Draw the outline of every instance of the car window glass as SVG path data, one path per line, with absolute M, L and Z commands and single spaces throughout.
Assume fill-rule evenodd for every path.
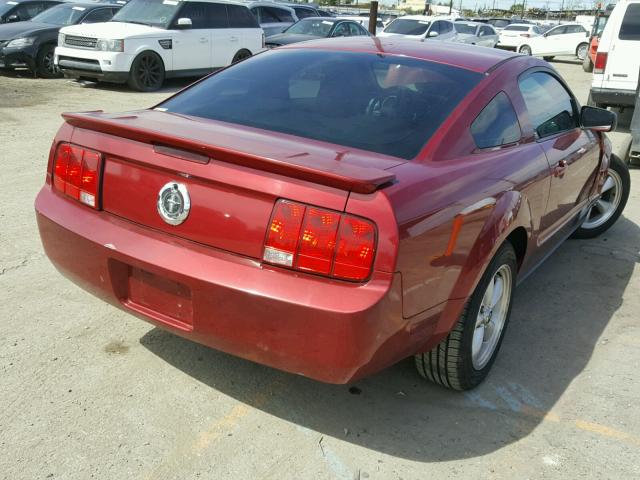
M 215 4 L 210 4 L 202 2 L 184 2 L 182 8 L 179 13 L 177 18 L 188 18 L 192 20 L 192 29 L 200 29 L 211 28 L 211 21 L 208 15 L 208 5 L 217 5 Z M 221 6 L 224 10 L 224 5 Z
M 509 26 L 504 29 L 504 31 L 528 31 L 530 27 L 526 26 L 521 26 L 515 25 L 513 26 Z
M 229 28 L 259 28 L 259 26 L 256 19 L 246 7 L 239 5 L 227 4 L 226 7 L 228 15 Z
M 624 40 L 640 40 L 640 4 L 638 3 L 628 4 L 627 10 L 624 15 L 619 33 L 619 39 Z
M 459 22 L 455 24 L 455 29 L 457 33 L 474 35 L 476 31 L 476 26 L 462 23 L 460 23 Z
M 538 137 L 543 138 L 564 131 L 574 129 L 579 125 L 574 100 L 560 82 L 551 75 L 543 72 L 536 72 L 520 79 L 519 86 L 526 105 L 529 116 Z
M 349 36 L 350 34 L 350 30 L 348 24 L 344 22 L 341 22 L 336 26 L 332 35 L 334 37 Z
M 355 23 L 349 23 L 348 25 L 349 31 L 349 35 L 352 36 L 358 36 L 362 35 L 360 25 Z
M 269 8 L 274 11 L 275 16 L 279 19 L 280 22 L 294 22 L 295 20 L 292 13 L 287 10 L 279 8 Z
M 312 10 L 305 8 L 293 7 L 298 18 L 301 19 L 315 16 L 315 14 Z
M 484 26 L 481 29 L 482 32 L 484 36 L 491 35 L 495 35 L 495 31 L 492 28 Z
M 12 15 L 16 15 L 20 20 L 25 21 L 30 19 L 46 9 L 42 4 L 38 3 L 28 3 L 19 5 L 12 13 Z
M 487 148 L 500 146 L 517 142 L 521 137 L 521 131 L 517 116 L 509 99 L 504 92 L 501 92 L 489 102 L 471 125 L 471 133 L 478 148 Z
M 384 31 L 386 33 L 392 33 L 408 35 L 423 35 L 427 30 L 429 28 L 430 22 L 425 20 L 403 19 L 396 19 L 387 26 Z
M 549 30 L 547 33 L 547 36 L 552 36 L 556 35 L 565 34 L 567 29 L 566 25 Z
M 111 8 L 104 8 L 100 9 L 97 9 L 93 11 L 88 13 L 87 16 L 81 22 L 85 24 L 92 23 L 106 22 L 112 18 L 113 12 Z
M 311 49 L 289 49 L 270 55 L 257 55 L 249 61 L 239 63 L 210 77 L 160 105 L 170 112 L 195 116 L 318 140 L 407 159 L 413 158 L 472 88 L 483 78 L 482 74 L 457 67 L 399 56 L 380 56 L 354 52 L 324 52 Z
M 451 23 L 446 21 L 442 21 L 441 24 L 440 29 L 440 33 L 448 33 L 452 31 L 453 29 L 453 24 Z
M 585 31 L 581 26 L 577 25 L 569 25 L 571 26 L 567 26 L 566 34 L 567 33 L 585 33 Z
M 310 35 L 322 37 L 327 37 L 334 26 L 334 22 L 329 20 L 310 18 L 298 22 L 289 27 L 285 32 L 289 34 L 295 34 Z
M 440 33 L 441 31 L 441 29 L 440 24 L 443 23 L 439 21 L 435 21 L 429 31 L 429 33 L 434 32 Z

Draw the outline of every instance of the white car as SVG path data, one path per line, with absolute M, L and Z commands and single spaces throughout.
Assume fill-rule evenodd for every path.
M 517 52 L 527 55 L 541 56 L 550 61 L 554 56 L 563 55 L 571 55 L 576 56 L 582 61 L 587 54 L 589 46 L 589 33 L 581 24 L 575 23 L 568 23 L 551 28 L 542 35 L 522 40 L 517 48 Z
M 494 28 L 490 25 L 476 22 L 462 21 L 457 21 L 453 23 L 458 36 L 454 37 L 456 42 L 488 47 L 492 48 L 495 47 L 498 41 L 498 35 Z
M 609 106 L 630 107 L 634 106 L 639 78 L 640 62 L 640 0 L 623 1 L 616 4 L 605 26 L 599 41 L 594 67 L 589 102 L 592 105 L 605 108 Z
M 426 39 L 447 40 L 452 41 L 457 35 L 452 21 L 431 16 L 411 15 L 407 15 L 394 20 L 377 36 L 384 37 L 400 37 L 422 41 Z
M 131 0 L 109 22 L 65 27 L 60 30 L 54 61 L 67 77 L 118 83 L 128 83 L 131 88 L 141 91 L 152 91 L 160 88 L 165 78 L 203 75 L 241 60 L 264 49 L 264 34 L 256 19 L 244 4 L 221 0 Z
M 507 26 L 500 32 L 498 46 L 502 48 L 514 50 L 525 41 L 530 38 L 540 36 L 542 33 L 541 29 L 536 25 L 530 24 L 512 24 Z

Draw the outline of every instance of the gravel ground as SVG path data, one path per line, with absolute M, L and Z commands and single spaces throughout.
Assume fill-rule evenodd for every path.
M 410 359 L 353 386 L 330 386 L 280 372 L 199 346 L 157 329 L 99 301 L 60 276 L 43 254 L 35 223 L 32 202 L 43 181 L 50 142 L 61 123 L 61 111 L 104 109 L 118 111 L 150 106 L 186 84 L 176 82 L 160 93 L 140 94 L 116 87 L 74 88 L 65 80 L 49 81 L 11 76 L 0 76 L 0 285 L 0 478 L 9 479 L 365 479 L 488 478 L 493 479 L 640 478 L 640 382 L 639 270 L 640 244 L 639 171 L 632 171 L 633 188 L 625 214 L 607 234 L 593 241 L 569 241 L 517 290 L 511 326 L 492 374 L 480 388 L 465 394 L 449 392 L 419 379 Z M 581 100 L 586 101 L 590 79 L 576 62 L 554 62 Z M 625 151 L 629 136 L 619 132 L 611 135 L 619 154 Z

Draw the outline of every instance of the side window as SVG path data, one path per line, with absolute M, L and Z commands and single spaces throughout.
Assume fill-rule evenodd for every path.
M 305 8 L 301 8 L 293 7 L 298 18 L 299 19 L 303 19 L 309 17 L 315 16 L 314 12 L 312 10 Z
M 362 35 L 358 24 L 354 23 L 349 23 L 348 25 L 349 31 L 349 35 L 352 36 L 358 36 Z
M 520 79 L 519 87 L 522 94 L 532 123 L 538 137 L 543 138 L 564 131 L 572 130 L 578 126 L 578 117 L 574 100 L 561 83 L 551 75 L 543 72 L 536 72 Z
M 241 5 L 227 4 L 226 7 L 228 15 L 229 27 L 232 28 L 260 28 L 255 18 L 247 8 Z
M 567 29 L 567 27 L 566 26 L 562 26 L 549 30 L 549 33 L 548 31 L 547 36 L 552 36 L 556 35 L 565 34 Z
M 349 36 L 350 35 L 349 26 L 346 22 L 340 22 L 335 28 L 332 36 L 335 37 Z
M 619 39 L 624 40 L 640 40 L 640 3 L 632 3 L 628 5 L 625 15 L 624 15 L 619 33 Z
M 584 33 L 586 32 L 584 28 L 578 25 L 569 25 L 571 26 L 567 26 L 566 34 L 567 33 Z
M 28 20 L 45 10 L 48 5 L 38 2 L 39 3 L 27 3 L 19 5 L 11 14 L 16 16 L 22 21 Z
M 257 10 L 260 23 L 279 23 L 280 21 L 273 9 L 266 7 L 258 7 Z
M 275 15 L 279 20 L 281 22 L 295 22 L 295 20 L 292 14 L 288 10 L 277 8 L 270 8 L 270 10 L 273 10 Z
M 177 15 L 176 20 L 179 18 L 188 18 L 192 20 L 192 29 L 200 29 L 211 28 L 211 22 L 208 16 L 208 6 L 217 4 L 212 4 L 197 2 L 185 2 L 179 14 Z
M 478 36 L 483 36 L 494 35 L 494 34 L 493 30 L 489 27 L 484 26 L 480 28 L 480 35 Z
M 453 29 L 453 24 L 449 22 L 445 21 L 443 21 L 442 23 L 441 21 L 440 31 L 441 35 L 443 33 L 448 33 L 452 31 Z
M 90 12 L 84 18 L 81 23 L 85 24 L 94 23 L 106 22 L 111 19 L 114 14 L 112 8 L 103 8 L 101 9 L 97 9 Z
M 521 131 L 517 116 L 508 97 L 504 92 L 500 92 L 488 103 L 471 125 L 471 133 L 478 148 L 489 148 L 514 143 L 520 140 L 521 136 Z
M 440 26 L 442 22 L 440 21 L 435 21 L 429 31 L 429 33 L 432 32 L 442 33 L 441 30 Z

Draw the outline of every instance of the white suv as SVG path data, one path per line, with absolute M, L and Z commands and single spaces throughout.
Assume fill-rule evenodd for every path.
M 241 60 L 264 49 L 264 35 L 255 18 L 245 5 L 224 0 L 132 0 L 108 22 L 66 27 L 60 30 L 54 61 L 68 78 L 83 78 L 118 83 L 128 83 L 131 88 L 141 91 L 153 91 L 161 87 L 165 78 L 203 75 Z
M 640 59 L 640 0 L 622 0 L 617 3 L 608 20 L 600 38 L 594 64 L 592 83 L 589 99 L 589 103 L 600 107 L 617 106 L 621 107 L 634 106 L 637 86 L 639 81 Z

